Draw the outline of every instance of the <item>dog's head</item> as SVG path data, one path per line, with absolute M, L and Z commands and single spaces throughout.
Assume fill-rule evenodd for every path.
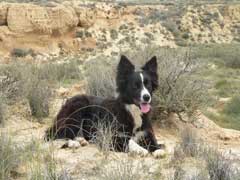
M 143 113 L 147 113 L 150 111 L 151 105 L 150 105 L 152 98 L 152 94 L 154 90 L 158 87 L 157 61 L 157 60 L 156 56 L 152 57 L 141 69 L 141 71 L 135 71 L 135 66 L 131 63 L 127 57 L 122 55 L 117 69 L 117 80 L 116 78 L 117 86 L 117 90 L 120 96 L 126 104 L 134 104 L 138 106 L 141 110 Z

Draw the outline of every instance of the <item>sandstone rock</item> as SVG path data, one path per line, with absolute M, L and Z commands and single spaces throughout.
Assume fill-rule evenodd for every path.
M 58 6 L 50 8 L 47 8 L 48 15 L 50 19 L 50 25 L 52 33 L 56 35 L 60 35 L 65 33 L 77 26 L 78 22 L 78 18 L 73 8 L 69 7 L 66 7 L 62 5 L 58 5 Z
M 7 13 L 9 4 L 5 3 L 0 3 L 0 27 L 2 25 L 6 25 L 7 23 Z
M 78 24 L 78 19 L 73 8 L 62 6 L 64 5 L 59 5 L 55 7 L 43 7 L 31 4 L 15 4 L 9 7 L 7 18 L 8 26 L 11 31 L 18 33 L 31 33 L 50 34 L 59 35 L 63 34 L 67 32 Z
M 14 32 L 20 33 L 24 33 L 35 32 L 49 34 L 51 33 L 50 22 L 51 22 L 46 9 L 43 7 L 38 6 L 30 4 L 15 4 L 10 7 L 9 7 L 7 19 L 9 29 Z
M 75 7 L 75 10 L 78 17 L 79 22 L 79 26 L 84 27 L 89 27 L 93 25 L 95 20 L 96 20 L 96 11 L 90 7 L 82 6 L 78 6 L 80 7 Z

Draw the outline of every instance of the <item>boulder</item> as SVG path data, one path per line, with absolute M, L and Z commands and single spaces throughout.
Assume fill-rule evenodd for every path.
M 51 32 L 54 34 L 60 35 L 65 33 L 72 29 L 78 25 L 78 19 L 77 15 L 72 7 L 68 7 L 61 5 L 57 5 L 59 6 L 48 8 L 47 9 L 48 15 L 50 19 L 50 22 Z
M 62 5 L 58 5 L 54 7 L 43 7 L 31 4 L 15 4 L 9 7 L 7 18 L 8 26 L 11 31 L 18 33 L 31 33 L 48 34 L 59 35 L 63 34 L 67 32 L 78 24 L 78 19 L 74 9 L 70 7 L 66 7 Z
M 0 3 L 0 26 L 5 25 L 7 25 L 7 12 L 8 10 L 9 4 L 5 3 Z
M 8 26 L 11 31 L 18 33 L 27 33 L 34 32 L 46 34 L 50 34 L 51 32 L 50 22 L 51 22 L 47 11 L 45 7 L 41 7 L 36 5 L 30 4 L 14 4 L 9 7 L 7 18 Z

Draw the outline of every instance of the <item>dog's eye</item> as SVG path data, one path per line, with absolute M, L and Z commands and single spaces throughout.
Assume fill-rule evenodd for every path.
M 138 82 L 137 81 L 134 85 L 135 86 L 133 87 L 137 89 L 141 87 L 141 84 Z
M 149 81 L 148 80 L 144 80 L 144 84 L 146 87 L 149 83 Z

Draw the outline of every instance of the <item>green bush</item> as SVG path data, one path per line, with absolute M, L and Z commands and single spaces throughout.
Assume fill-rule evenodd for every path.
M 240 44 L 236 44 L 212 44 L 201 46 L 196 46 L 198 47 L 194 48 L 194 52 L 197 57 L 209 60 L 210 59 L 218 65 L 227 67 L 235 69 L 240 68 Z
M 240 96 L 236 96 L 234 97 L 225 105 L 223 110 L 222 113 L 227 114 L 225 115 L 236 117 L 240 117 Z

